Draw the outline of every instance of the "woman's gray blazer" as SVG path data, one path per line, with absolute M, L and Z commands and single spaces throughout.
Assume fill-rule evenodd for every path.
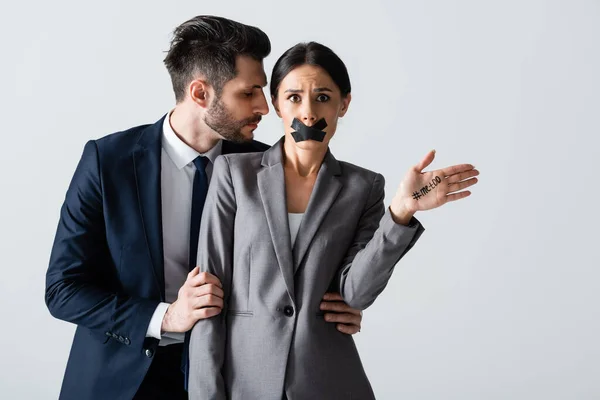
M 330 290 L 339 291 L 350 307 L 366 309 L 384 289 L 396 264 L 414 244 L 424 230 L 414 217 L 408 226 L 396 224 L 384 206 L 384 179 L 381 175 L 348 163 L 337 161 L 329 151 L 322 164 L 293 249 L 290 242 L 282 153 L 283 139 L 264 153 L 234 154 L 219 157 L 216 162 L 202 218 L 197 265 L 221 279 L 225 295 L 225 307 L 219 316 L 198 321 L 191 333 L 189 391 L 191 399 L 280 400 L 286 395 L 289 400 L 342 399 L 373 399 L 373 393 L 351 336 L 339 332 L 334 324 L 325 321 L 319 307 L 323 295 Z

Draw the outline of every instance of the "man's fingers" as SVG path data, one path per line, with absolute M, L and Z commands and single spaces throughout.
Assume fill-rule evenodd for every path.
M 343 301 L 343 300 L 342 296 L 338 293 L 334 292 L 328 292 L 323 296 L 323 300 L 328 301 Z
M 209 294 L 215 295 L 219 297 L 224 298 L 224 293 L 223 289 L 216 285 L 212 284 L 206 284 L 198 287 L 194 287 L 191 292 L 193 297 L 198 297 Z
M 189 279 L 197 275 L 198 275 L 199 271 L 199 267 L 197 266 L 194 268 L 188 273 L 187 278 L 188 279 Z
M 325 321 L 339 323 L 349 325 L 355 325 L 359 326 L 361 322 L 361 316 L 359 315 L 347 313 L 326 313 L 324 316 Z
M 223 300 L 222 298 L 212 294 L 207 294 L 196 298 L 191 304 L 193 304 L 193 308 L 196 309 L 208 307 L 214 307 L 223 308 Z
M 359 332 L 360 331 L 360 327 L 354 325 L 350 325 L 336 324 L 336 329 L 341 332 L 349 335 L 353 335 Z
M 197 320 L 209 318 L 217 315 L 221 312 L 221 308 L 213 307 L 206 307 L 208 308 L 197 309 L 192 312 L 193 318 Z
M 350 313 L 356 315 L 361 315 L 360 310 L 353 309 L 345 303 L 341 301 L 325 301 L 320 303 L 320 309 L 324 311 L 329 311 L 339 313 Z
M 195 276 L 189 279 L 185 282 L 192 286 L 198 286 L 208 284 L 213 284 L 222 287 L 222 285 L 220 281 L 217 277 L 210 273 L 206 272 L 200 272 Z

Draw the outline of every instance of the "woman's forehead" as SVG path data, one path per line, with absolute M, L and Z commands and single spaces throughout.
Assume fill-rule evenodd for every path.
M 327 72 L 322 67 L 306 64 L 295 68 L 286 75 L 282 81 L 281 86 L 289 87 L 290 86 L 332 86 L 333 81 Z

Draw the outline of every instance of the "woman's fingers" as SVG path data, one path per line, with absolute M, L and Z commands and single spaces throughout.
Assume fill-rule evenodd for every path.
M 450 183 L 448 186 L 448 193 L 451 193 L 459 191 L 471 186 L 477 183 L 478 182 L 478 178 L 471 178 L 469 179 L 455 183 Z
M 470 164 L 459 164 L 452 166 L 448 167 L 441 170 L 441 174 L 446 177 L 472 170 L 476 167 Z
M 415 166 L 416 170 L 420 173 L 427 167 L 431 164 L 435 157 L 435 150 L 431 150 L 431 151 L 427 153 L 425 157 Z
M 468 171 L 449 176 L 446 178 L 446 182 L 450 184 L 451 183 L 456 183 L 472 177 L 478 176 L 479 175 L 479 171 L 475 169 L 473 169 Z
M 471 192 L 469 191 L 465 191 L 461 192 L 450 194 L 446 196 L 446 201 L 449 202 L 450 202 L 462 199 L 467 197 L 471 195 Z

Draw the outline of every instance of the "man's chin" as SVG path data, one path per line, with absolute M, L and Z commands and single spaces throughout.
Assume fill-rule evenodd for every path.
M 242 132 L 244 131 L 237 132 L 233 134 L 223 135 L 221 135 L 224 140 L 227 140 L 236 143 L 240 144 L 251 143 L 254 138 L 254 134 L 252 129 L 251 131 Z
M 245 143 L 251 142 L 254 138 L 254 130 L 258 128 L 254 125 L 247 125 L 239 131 L 239 136 L 242 138 L 243 142 L 247 142 Z
M 252 131 L 242 132 L 240 133 L 239 138 L 239 143 L 248 143 L 254 140 L 254 133 L 252 129 Z

